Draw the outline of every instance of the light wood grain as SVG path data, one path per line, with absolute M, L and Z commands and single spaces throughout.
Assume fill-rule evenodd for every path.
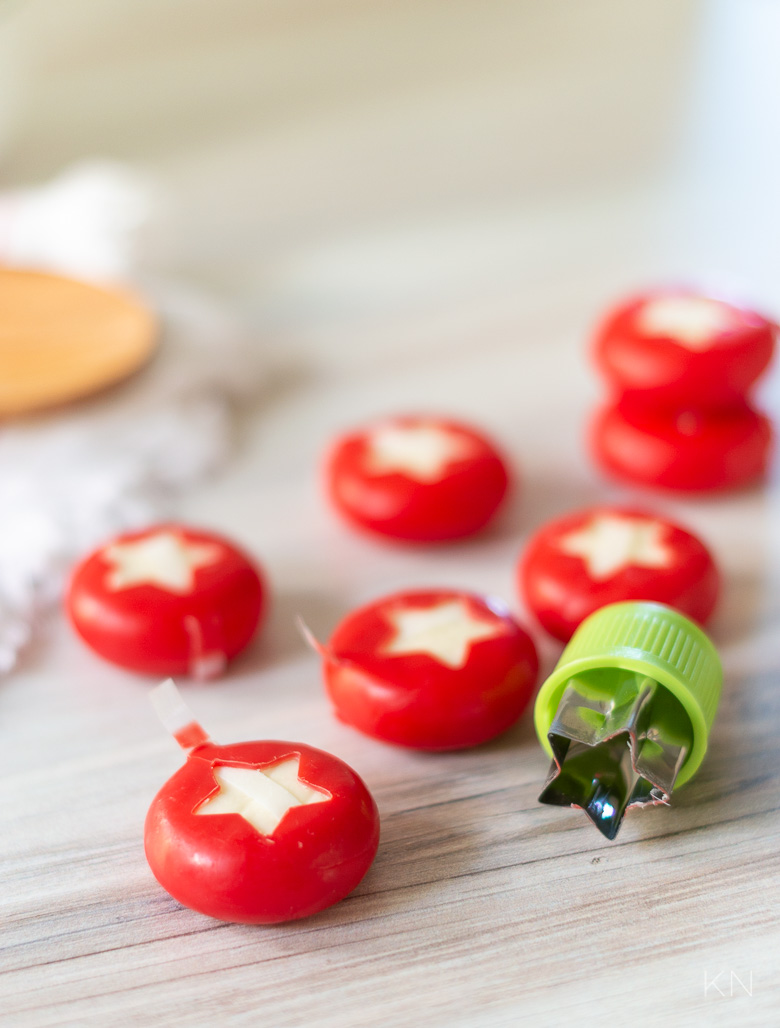
M 180 907 L 157 886 L 143 859 L 142 824 L 150 799 L 183 758 L 152 715 L 145 681 L 100 663 L 55 618 L 19 670 L 0 685 L 0 869 L 0 1023 L 15 1026 L 85 1025 L 462 1026 L 519 1025 L 773 1025 L 780 1007 L 780 745 L 780 478 L 775 467 L 768 488 L 714 499 L 651 496 L 601 480 L 584 451 L 585 426 L 601 391 L 586 363 L 586 334 L 603 304 L 623 289 L 650 281 L 714 274 L 752 285 L 768 309 L 780 312 L 778 110 L 761 105 L 779 89 L 772 4 L 715 5 L 690 57 L 691 88 L 669 109 L 664 60 L 644 71 L 625 104 L 659 86 L 658 123 L 671 130 L 679 113 L 686 132 L 626 174 L 615 78 L 601 68 L 599 46 L 582 57 L 603 123 L 591 138 L 559 61 L 548 108 L 548 61 L 517 69 L 509 42 L 493 77 L 487 47 L 468 89 L 447 45 L 428 60 L 425 42 L 398 29 L 391 39 L 426 67 L 410 91 L 381 64 L 373 91 L 334 88 L 321 111 L 313 100 L 269 131 L 268 119 L 224 108 L 208 111 L 202 138 L 153 111 L 147 123 L 129 86 L 120 101 L 138 118 L 118 152 L 151 161 L 177 201 L 156 260 L 220 288 L 250 320 L 267 359 L 265 391 L 257 409 L 244 411 L 238 458 L 225 476 L 189 497 L 180 514 L 233 535 L 266 564 L 276 600 L 265 634 L 220 683 L 185 688 L 188 701 L 219 742 L 266 736 L 299 739 L 338 753 L 364 776 L 379 804 L 383 835 L 375 865 L 351 898 L 311 920 L 271 929 L 221 925 Z M 604 841 L 580 813 L 540 806 L 535 799 L 548 767 L 527 717 L 502 739 L 470 752 L 431 757 L 382 746 L 335 722 L 327 706 L 317 664 L 293 626 L 298 612 L 322 638 L 350 607 L 396 588 L 440 584 L 493 593 L 515 604 L 514 564 L 526 538 L 545 518 L 601 498 L 642 502 L 688 524 L 711 545 L 724 571 L 724 597 L 711 629 L 726 666 L 725 692 L 704 767 L 667 808 L 630 812 L 615 844 Z M 497 437 L 518 471 L 518 487 L 500 522 L 484 537 L 454 548 L 414 550 L 385 546 L 353 535 L 325 509 L 318 485 L 319 456 L 334 431 L 396 409 L 444 411 L 474 420 Z M 108 93 L 95 112 L 68 110 L 74 135 L 57 135 L 52 98 L 40 105 L 16 167 L 44 168 L 105 139 Z M 339 54 L 374 45 L 394 5 L 377 6 L 350 36 L 350 4 L 343 4 Z M 469 17 L 481 33 L 501 29 L 503 6 L 460 3 L 459 43 L 467 54 Z M 67 87 L 80 97 L 113 80 L 109 69 L 80 55 Z M 558 29 L 538 14 L 536 43 L 557 50 Z M 298 56 L 332 32 L 304 21 Z M 424 7 L 442 34 L 451 23 L 447 4 Z M 777 369 L 761 395 L 772 412 L 780 409 Z M 559 649 L 537 631 L 545 674 Z M 603 51 L 623 46 L 602 18 Z M 512 131 L 519 142 L 508 165 L 502 158 Z M 704 983 L 720 973 L 722 996 Z
M 231 530 L 266 562 L 278 598 L 265 637 L 218 685 L 187 688 L 188 700 L 219 741 L 266 736 L 305 740 L 340 754 L 364 776 L 380 806 L 384 835 L 375 865 L 353 897 L 310 921 L 277 928 L 227 927 L 180 908 L 160 890 L 145 864 L 140 837 L 147 804 L 182 758 L 147 706 L 145 682 L 96 662 L 60 624 L 0 693 L 3 726 L 2 947 L 6 1016 L 11 1024 L 247 1024 L 262 1015 L 276 1025 L 449 1024 L 509 1024 L 531 1012 L 547 1024 L 618 1018 L 640 1003 L 639 1024 L 763 1024 L 777 1003 L 778 794 L 777 583 L 764 566 L 769 545 L 764 494 L 670 505 L 709 538 L 726 569 L 727 593 L 715 630 L 729 675 L 706 766 L 668 809 L 630 812 L 616 844 L 605 842 L 580 814 L 540 806 L 535 800 L 547 766 L 527 718 L 505 737 L 476 751 L 439 756 L 408 753 L 367 740 L 333 720 L 320 685 L 317 661 L 296 635 L 291 618 L 298 611 L 323 635 L 352 603 L 401 585 L 441 582 L 512 596 L 512 566 L 524 536 L 546 511 L 589 499 L 602 488 L 578 459 L 576 445 L 586 408 L 573 381 L 552 401 L 543 389 L 516 390 L 527 363 L 525 351 L 488 348 L 452 357 L 442 374 L 455 406 L 464 406 L 487 358 L 492 385 L 489 421 L 525 471 L 525 489 L 491 535 L 462 547 L 414 552 L 379 546 L 350 535 L 315 499 L 313 455 L 347 408 L 386 399 L 367 374 L 348 386 L 313 382 L 261 419 L 238 465 L 217 487 L 191 500 L 187 517 Z M 704 999 L 704 976 L 724 969 L 753 978 L 754 996 Z M 533 382 L 551 384 L 566 343 L 538 361 Z M 384 389 L 413 392 L 408 367 L 384 375 Z M 273 455 L 283 439 L 290 472 L 275 472 Z M 558 426 L 542 450 L 538 428 L 543 418 Z M 557 651 L 540 638 L 547 670 Z

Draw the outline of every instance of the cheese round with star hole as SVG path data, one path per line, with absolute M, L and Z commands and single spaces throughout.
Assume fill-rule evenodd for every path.
M 165 524 L 120 536 L 96 550 L 76 567 L 67 592 L 66 605 L 70 620 L 81 638 L 99 655 L 124 668 L 152 675 L 190 675 L 197 678 L 213 678 L 223 671 L 227 661 L 244 649 L 253 637 L 265 608 L 265 587 L 257 566 L 235 545 L 215 534 L 175 524 Z
M 390 743 L 423 750 L 446 750 L 475 746 L 495 737 L 517 722 L 532 695 L 538 672 L 537 654 L 532 640 L 499 601 L 452 590 L 428 590 L 393 594 L 352 612 L 336 628 L 328 644 L 321 648 L 326 688 L 338 718 L 367 734 Z
M 743 402 L 726 408 L 667 408 L 625 397 L 619 404 L 605 406 L 596 416 L 591 429 L 590 443 L 595 460 L 611 475 L 644 485 L 683 492 L 713 492 L 737 489 L 756 483 L 765 477 L 771 455 L 772 429 L 768 419 Z
M 596 364 L 617 393 L 651 393 L 657 402 L 697 405 L 730 403 L 743 397 L 767 366 L 773 356 L 776 328 L 773 322 L 751 309 L 684 289 L 651 291 L 632 298 L 610 311 L 596 332 L 594 350 Z
M 507 491 L 509 478 L 505 462 L 493 444 L 473 428 L 450 420 L 422 417 L 403 417 L 383 420 L 341 437 L 332 447 L 326 462 L 327 489 L 333 505 L 353 525 L 393 539 L 421 542 L 447 541 L 468 536 L 482 529 L 496 513 Z
M 144 834 L 145 853 L 152 871 L 159 883 L 179 902 L 205 915 L 231 922 L 269 924 L 308 917 L 343 899 L 364 877 L 376 854 L 379 838 L 379 815 L 371 794 L 354 770 L 331 754 L 300 743 L 264 740 L 221 746 L 208 742 L 193 749 L 184 765 L 163 786 L 148 809 Z
M 543 627 L 556 638 L 567 642 L 581 622 L 592 613 L 606 604 L 631 600 L 657 601 L 675 608 L 702 625 L 709 618 L 717 602 L 721 577 L 707 547 L 687 529 L 646 511 L 616 507 L 600 506 L 573 512 L 544 525 L 532 536 L 518 564 L 518 579 L 521 596 Z

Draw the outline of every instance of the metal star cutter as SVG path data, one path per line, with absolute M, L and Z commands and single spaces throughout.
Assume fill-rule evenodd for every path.
M 701 764 L 720 696 L 722 672 L 717 652 L 708 637 L 694 623 L 670 607 L 650 602 L 624 602 L 601 608 L 582 623 L 564 651 L 554 671 L 541 688 L 535 706 L 536 731 L 553 763 L 539 798 L 542 803 L 581 808 L 608 839 L 615 839 L 628 806 L 668 804 L 674 788 L 689 780 Z

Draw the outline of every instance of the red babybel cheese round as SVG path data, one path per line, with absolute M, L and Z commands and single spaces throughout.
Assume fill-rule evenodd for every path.
M 325 686 L 339 718 L 369 735 L 388 742 L 423 750 L 457 749 L 481 744 L 504 731 L 520 717 L 532 694 L 539 669 L 533 641 L 498 601 L 452 590 L 429 590 L 392 594 L 352 612 L 337 627 L 327 645 L 323 648 Z
M 221 536 L 176 524 L 164 524 L 120 536 L 96 550 L 75 568 L 66 597 L 67 612 L 78 634 L 100 656 L 130 670 L 157 675 L 190 674 L 204 679 L 221 673 L 227 661 L 244 649 L 254 635 L 265 606 L 265 588 L 257 567 L 242 551 Z
M 605 407 L 597 415 L 592 428 L 591 445 L 595 459 L 607 471 L 621 478 L 644 485 L 685 492 L 714 492 L 740 488 L 757 482 L 765 476 L 771 452 L 772 432 L 769 420 L 745 404 L 721 409 L 667 409 L 626 399 L 617 404 Z
M 163 786 L 149 808 L 144 831 L 145 854 L 156 879 L 177 901 L 201 913 L 227 921 L 266 924 L 308 917 L 343 899 L 361 881 L 373 861 L 379 841 L 379 817 L 375 803 L 361 778 L 347 765 L 333 755 L 302 743 L 264 740 L 221 746 L 208 742 L 195 747 L 184 764 Z
M 719 592 L 719 572 L 708 549 L 696 536 L 680 526 L 646 511 L 628 508 L 601 506 L 569 513 L 542 526 L 530 540 L 518 563 L 518 582 L 522 598 L 544 628 L 555 637 L 566 642 L 585 618 L 604 605 L 627 600 L 657 601 L 673 607 L 702 624 L 713 611 Z
M 427 542 L 451 540 L 471 535 L 484 527 L 495 514 L 508 489 L 507 467 L 494 445 L 479 432 L 458 422 L 430 417 L 401 417 L 383 420 L 343 436 L 333 444 L 326 462 L 327 491 L 335 507 L 352 525 L 398 540 Z
M 652 291 L 632 298 L 612 310 L 603 321 L 595 335 L 594 355 L 597 365 L 617 393 L 639 392 L 652 395 L 659 403 L 697 406 L 730 403 L 743 397 L 770 362 L 773 353 L 776 328 L 773 322 L 753 310 L 716 298 L 683 289 Z

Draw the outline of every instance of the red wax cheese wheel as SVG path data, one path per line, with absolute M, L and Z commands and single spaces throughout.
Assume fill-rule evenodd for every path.
M 639 392 L 651 394 L 660 402 L 695 406 L 730 403 L 743 397 L 771 360 L 775 335 L 775 325 L 757 312 L 724 301 L 680 289 L 648 293 L 631 299 L 609 313 L 597 331 L 595 339 L 595 358 L 598 366 L 617 393 Z
M 673 607 L 702 624 L 713 611 L 719 592 L 719 573 L 706 545 L 685 529 L 645 511 L 604 506 L 576 511 L 546 524 L 532 537 L 518 564 L 519 588 L 524 601 L 550 635 L 567 642 L 582 620 L 604 605 L 627 600 L 657 601 Z
M 256 630 L 265 606 L 265 590 L 258 569 L 242 551 L 220 536 L 179 525 L 165 524 L 121 536 L 92 553 L 75 568 L 66 598 L 67 612 L 77 632 L 96 653 L 113 663 L 132 670 L 159 676 L 189 674 L 203 678 L 219 675 L 227 661 L 246 647 Z
M 508 474 L 504 461 L 492 443 L 474 429 L 453 421 L 420 417 L 403 417 L 381 421 L 339 438 L 332 447 L 326 462 L 327 490 L 334 506 L 353 525 L 399 540 L 429 542 L 452 540 L 470 535 L 483 528 L 495 514 L 508 489 Z
M 696 492 L 722 491 L 743 487 L 764 478 L 769 460 L 772 437 L 770 421 L 744 404 L 726 409 L 664 409 L 625 400 L 618 404 L 604 408 L 597 416 L 593 426 L 591 441 L 594 457 L 605 470 L 629 481 L 673 490 Z
M 223 746 L 208 743 L 195 749 L 154 798 L 146 819 L 144 838 L 147 860 L 158 882 L 179 902 L 206 915 L 228 921 L 267 924 L 310 916 L 341 900 L 361 881 L 373 861 L 379 841 L 379 814 L 370 793 L 355 771 L 333 755 L 303 744 L 275 741 L 256 741 Z
M 531 638 L 497 601 L 450 590 L 395 593 L 351 613 L 336 629 L 325 650 L 324 672 L 327 691 L 341 720 L 378 739 L 413 748 L 429 750 L 457 749 L 481 744 L 506 730 L 518 719 L 531 697 L 538 671 L 537 655 Z

